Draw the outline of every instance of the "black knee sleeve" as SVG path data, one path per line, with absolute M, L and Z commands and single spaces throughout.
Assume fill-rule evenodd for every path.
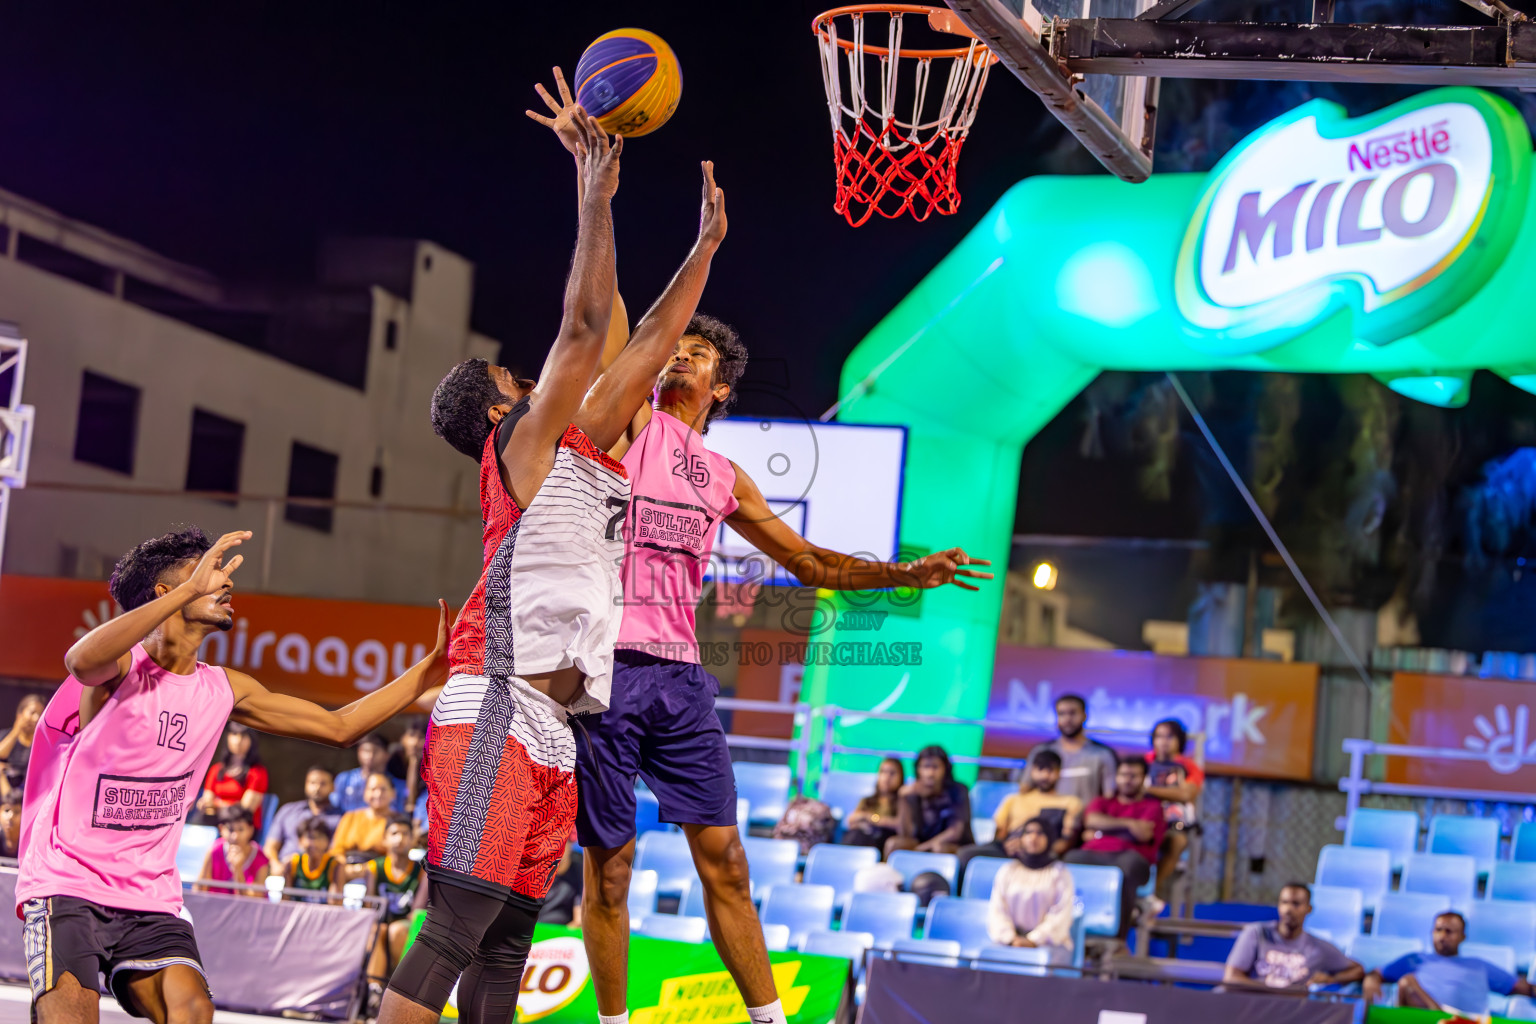
M 458 1007 L 462 1024 L 504 1024 L 513 1020 L 537 915 L 537 908 L 509 904 L 496 921 L 482 946 L 475 952 L 472 963 L 460 985 Z
M 440 1011 L 446 1004 L 454 986 L 470 964 L 475 951 L 457 927 L 461 923 L 450 913 L 438 913 L 439 907 L 429 909 L 427 918 L 417 937 L 391 976 L 388 987 L 414 1002 Z

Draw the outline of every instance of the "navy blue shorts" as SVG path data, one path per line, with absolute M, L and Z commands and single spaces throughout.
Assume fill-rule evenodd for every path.
M 576 822 L 578 840 L 583 847 L 610 849 L 623 846 L 636 836 L 635 776 L 642 777 L 658 799 L 661 822 L 719 826 L 736 825 L 737 797 L 729 750 L 713 701 L 720 691 L 719 681 L 697 664 L 673 661 L 640 652 L 616 649 L 611 704 L 605 712 L 574 717 L 579 795 Z

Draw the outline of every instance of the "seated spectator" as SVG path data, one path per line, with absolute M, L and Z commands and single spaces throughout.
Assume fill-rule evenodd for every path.
M 21 788 L 15 788 L 5 793 L 0 799 L 0 858 L 16 860 L 19 856 L 19 842 L 23 796 Z
M 1309 887 L 1303 883 L 1288 883 L 1279 894 L 1277 922 L 1249 924 L 1240 931 L 1225 966 L 1223 984 L 1229 988 L 1304 991 L 1311 985 L 1332 985 L 1349 983 L 1363 978 L 1364 970 L 1331 944 L 1304 931 L 1304 921 L 1311 908 Z
M 268 829 L 264 850 L 274 864 L 285 864 L 300 851 L 299 832 L 301 826 L 311 818 L 319 817 L 327 823 L 329 833 L 334 833 L 343 812 L 330 799 L 334 789 L 334 777 L 328 769 L 313 765 L 305 775 L 305 800 L 287 803 L 278 808 Z
M 1365 976 L 1361 989 L 1369 1002 L 1380 1000 L 1383 981 L 1397 982 L 1397 1005 L 1452 1013 L 1459 1017 L 1480 1018 L 1488 1014 L 1489 993 L 1532 995 L 1532 987 L 1527 981 L 1479 958 L 1460 956 L 1458 951 L 1465 938 L 1465 919 L 1455 911 L 1441 914 L 1434 920 L 1431 953 L 1410 953 Z
M 936 872 L 929 871 L 916 874 L 909 883 L 908 890 L 917 896 L 919 906 L 925 908 L 938 896 L 947 896 L 951 894 L 951 888 L 947 878 Z
M 369 776 L 364 789 L 365 804 L 362 808 L 345 813 L 341 818 L 334 835 L 332 851 L 349 864 L 360 864 L 385 854 L 385 831 L 392 818 L 396 792 L 394 781 L 380 771 Z
M 1154 917 L 1170 897 L 1179 862 L 1189 842 L 1189 833 L 1196 825 L 1196 804 L 1205 779 L 1204 771 L 1186 754 L 1187 734 L 1184 726 L 1179 720 L 1170 718 L 1156 723 L 1151 734 L 1152 750 L 1145 755 L 1149 764 L 1146 794 L 1162 801 L 1167 828 L 1160 852 L 1155 892 Z
M 995 812 L 996 838 L 992 843 L 968 846 L 959 851 L 961 876 L 970 860 L 977 856 L 1018 857 L 1025 823 L 1040 819 L 1048 829 L 1055 855 L 1061 856 L 1073 845 L 1081 827 L 1083 805 L 1077 797 L 1056 792 L 1060 776 L 1061 758 L 1053 749 L 1037 749 L 1031 759 L 1028 776 L 1021 781 L 1020 792 L 1006 797 Z
M 407 816 L 392 814 L 387 817 L 383 838 L 384 854 L 365 863 L 363 873 L 370 895 L 381 896 L 385 899 L 384 915 L 370 955 L 369 974 L 371 979 L 380 983 L 386 982 L 394 965 L 398 964 L 409 934 L 411 910 L 425 875 L 422 862 L 411 859 L 410 852 L 416 841 L 415 830 Z
M 1053 834 L 1047 822 L 1037 817 L 1025 823 L 1019 831 L 1019 853 L 996 874 L 990 899 L 988 934 L 995 944 L 1050 949 L 1053 961 L 1069 963 L 1072 950 L 1071 936 L 1075 899 L 1075 889 L 1071 874 L 1057 859 L 1053 851 Z
M 377 733 L 369 733 L 360 740 L 355 748 L 359 767 L 342 772 L 335 777 L 335 791 L 333 800 L 344 814 L 364 808 L 366 802 L 364 792 L 369 776 L 378 773 L 388 777 L 393 787 L 395 795 L 392 810 L 396 812 L 404 812 L 406 808 L 406 785 L 402 779 L 389 774 L 387 770 L 388 753 L 386 741 Z
M 389 756 L 385 771 L 391 776 L 405 781 L 405 806 L 413 806 L 424 789 L 421 777 L 420 765 L 424 749 L 427 720 L 425 716 L 416 715 L 408 718 L 400 740 L 389 748 Z
M 1094 798 L 1088 805 L 1084 815 L 1084 841 L 1081 849 L 1071 851 L 1064 856 L 1068 862 L 1119 867 L 1122 873 L 1120 927 L 1119 938 L 1124 939 L 1129 930 L 1136 901 L 1136 890 L 1147 882 L 1165 827 L 1161 801 L 1142 794 L 1148 766 L 1140 756 L 1128 755 L 1120 759 L 1115 775 L 1115 796 Z
M 900 791 L 905 783 L 904 767 L 899 758 L 887 757 L 881 761 L 875 780 L 875 792 L 861 799 L 855 808 L 844 816 L 845 831 L 840 843 L 851 845 L 868 846 L 883 849 L 887 841 L 897 834 L 900 809 Z
M 837 822 L 830 807 L 822 801 L 797 793 L 789 802 L 780 820 L 775 824 L 772 835 L 776 839 L 789 839 L 798 842 L 801 856 L 807 855 L 812 846 L 821 843 L 830 843 L 836 830 Z
M 297 851 L 286 860 L 278 862 L 284 874 L 286 887 L 317 892 L 335 893 L 341 890 L 343 863 L 331 851 L 333 831 L 326 817 L 316 815 L 305 819 L 296 830 Z
M 1062 694 L 1056 698 L 1054 706 L 1059 736 L 1030 750 L 1030 762 L 1035 752 L 1044 749 L 1052 750 L 1060 756 L 1063 765 L 1057 792 L 1076 797 L 1084 804 L 1096 797 L 1111 795 L 1114 791 L 1114 777 L 1118 757 L 1112 748 L 1087 736 L 1084 731 L 1088 716 L 1086 701 L 1078 694 Z M 1029 774 L 1026 770 L 1020 783 L 1027 786 Z
M 4 769 L 0 773 L 0 795 L 7 794 L 13 790 L 21 790 L 25 781 L 29 761 L 31 745 L 45 706 L 44 699 L 35 694 L 28 694 L 19 701 L 12 728 L 0 739 L 0 762 L 4 762 Z
M 953 780 L 950 762 L 944 750 L 936 745 L 923 748 L 918 754 L 915 763 L 916 781 L 906 789 L 901 799 L 897 834 L 887 841 L 885 848 L 887 858 L 897 850 L 910 849 L 927 852 L 956 853 L 961 846 L 972 844 L 969 796 L 965 788 Z
M 230 722 L 225 733 L 226 756 L 211 765 L 203 785 L 203 792 L 196 805 L 200 823 L 219 825 L 222 821 L 221 810 L 231 807 L 242 807 L 250 811 L 255 828 L 260 830 L 262 802 L 268 790 L 268 773 L 261 760 L 254 732 L 240 723 Z
M 254 842 L 255 834 L 254 817 L 248 808 L 230 805 L 219 812 L 219 839 L 215 840 L 207 855 L 199 877 L 204 881 L 243 883 L 247 885 L 264 885 L 270 871 L 270 863 L 261 848 Z M 264 893 L 249 893 L 224 887 L 217 887 L 213 890 L 262 897 Z

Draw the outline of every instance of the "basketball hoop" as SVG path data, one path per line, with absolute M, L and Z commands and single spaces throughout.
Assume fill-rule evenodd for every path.
M 969 36 L 963 25 L 946 9 L 904 4 L 864 4 L 831 9 L 814 19 L 832 125 L 837 182 L 835 209 L 857 228 L 875 213 L 890 219 L 906 213 L 921 222 L 934 212 L 955 214 L 961 201 L 955 179 L 960 150 L 974 120 L 993 56 L 988 48 L 972 36 L 966 46 L 946 49 L 901 49 L 903 15 L 924 15 L 933 30 Z M 882 14 L 889 20 L 884 46 L 866 42 L 867 22 Z M 929 87 L 936 77 L 947 76 L 937 111 L 925 112 Z M 866 86 L 879 91 L 872 101 L 866 96 Z M 909 100 L 900 98 L 905 89 L 913 93 Z

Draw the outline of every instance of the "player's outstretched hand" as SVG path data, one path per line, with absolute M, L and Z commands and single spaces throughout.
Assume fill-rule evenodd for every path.
M 702 161 L 702 165 L 704 179 L 699 238 L 701 243 L 717 248 L 726 234 L 727 226 L 723 189 L 716 186 L 714 175 L 714 166 L 712 161 Z
M 449 672 L 448 648 L 449 644 L 449 623 L 448 606 L 441 597 L 438 602 L 440 612 L 435 645 L 431 655 L 431 667 L 426 675 L 426 688 L 441 686 L 446 682 Z
M 975 591 L 980 588 L 963 581 L 960 577 L 991 580 L 994 574 L 988 572 L 976 572 L 959 567 L 971 565 L 989 566 L 991 561 L 971 558 L 961 548 L 957 547 L 928 555 L 910 564 L 909 570 L 917 579 L 919 587 L 926 589 L 952 583 L 964 589 Z
M 230 576 L 243 563 L 243 555 L 236 555 L 225 565 L 224 556 L 227 551 L 253 536 L 250 531 L 235 531 L 221 536 L 201 558 L 186 584 L 193 589 L 197 598 L 216 593 L 228 584 Z
M 611 199 L 618 188 L 620 157 L 623 147 L 623 136 L 615 136 L 611 141 L 596 119 L 578 108 L 578 115 L 572 122 L 577 128 L 579 136 L 577 155 L 587 195 Z
M 530 109 L 525 111 L 526 115 L 537 122 L 553 130 L 564 148 L 573 154 L 577 154 L 580 137 L 575 121 L 581 109 L 574 101 L 561 69 L 557 66 L 552 69 L 558 95 L 558 101 L 540 84 L 536 83 L 534 88 L 553 116 L 547 116 Z

